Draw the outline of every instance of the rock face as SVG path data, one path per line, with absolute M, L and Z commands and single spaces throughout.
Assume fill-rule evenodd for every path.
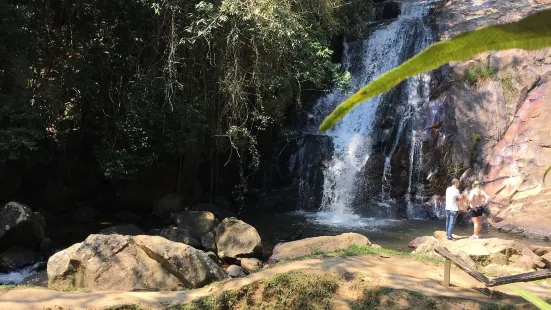
M 201 237 L 214 229 L 218 223 L 216 218 L 213 213 L 206 211 L 184 211 L 177 214 L 176 222 L 178 226 L 189 231 L 191 235 L 195 238 L 200 239 Z
M 371 243 L 366 236 L 355 233 L 345 233 L 337 236 L 323 236 L 303 239 L 291 242 L 277 244 L 273 251 L 270 261 L 278 261 L 284 259 L 290 259 L 305 256 L 312 255 L 319 251 L 328 252 L 346 249 L 347 248 L 352 245 L 371 245 Z
M 145 232 L 144 232 L 134 224 L 130 224 L 128 225 L 124 225 L 114 226 L 104 229 L 99 232 L 100 234 L 109 235 L 114 234 L 127 235 L 134 236 L 141 235 L 145 235 Z
M 430 122 L 442 123 L 438 130 L 431 130 L 435 140 L 424 148 L 422 174 L 431 178 L 424 183 L 429 195 L 443 195 L 451 179 L 462 177 L 465 185 L 469 187 L 474 180 L 481 180 L 483 189 L 493 198 L 489 207 L 493 214 L 505 220 L 494 226 L 500 229 L 546 238 L 551 238 L 551 203 L 551 182 L 542 182 L 544 169 L 551 165 L 551 150 L 549 143 L 551 136 L 551 124 L 548 120 L 551 112 L 551 85 L 549 78 L 551 71 L 551 50 L 545 49 L 538 51 L 508 50 L 481 54 L 466 61 L 451 63 L 434 72 L 431 90 L 431 101 L 424 116 Z M 540 10 L 551 8 L 550 4 L 529 0 L 477 1 L 459 0 L 441 1 L 434 11 L 436 35 L 440 41 L 481 26 L 515 21 Z
M 197 240 L 192 237 L 190 233 L 186 230 L 178 227 L 169 227 L 159 230 L 155 230 L 150 233 L 160 236 L 174 242 L 184 243 L 198 249 L 202 245 Z
M 223 254 L 224 256 L 233 258 L 251 256 L 260 254 L 262 250 L 262 245 L 260 236 L 254 227 L 242 221 L 235 218 L 226 218 L 215 228 L 216 241 L 216 245 L 218 252 Z
M 112 290 L 121 291 L 158 289 L 163 290 L 178 290 L 186 288 L 195 288 L 203 286 L 214 281 L 218 281 L 226 278 L 225 274 L 206 254 L 187 245 L 170 241 L 164 238 L 156 236 L 90 235 L 84 242 L 76 244 L 51 256 L 47 264 L 48 280 L 48 286 L 53 289 L 65 289 L 73 287 L 89 290 Z
M 0 253 L 13 247 L 22 247 L 32 249 L 37 249 L 44 237 L 44 232 L 45 222 L 43 217 L 39 214 L 35 213 L 28 207 L 22 204 L 15 202 L 8 202 L 0 211 Z

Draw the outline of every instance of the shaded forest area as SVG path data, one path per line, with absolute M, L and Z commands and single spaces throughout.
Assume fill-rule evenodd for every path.
M 352 0 L 232 0 L 213 1 L 167 0 L 159 2 L 144 0 L 93 0 L 89 1 L 59 0 L 2 1 L 0 7 L 0 198 L 2 202 L 16 199 L 31 206 L 56 211 L 68 210 L 81 204 L 104 208 L 149 209 L 155 199 L 172 192 L 180 193 L 187 203 L 214 202 L 220 197 L 235 202 L 234 206 L 246 206 L 250 191 L 268 190 L 273 182 L 289 182 L 282 176 L 267 174 L 287 142 L 286 128 L 296 127 L 315 95 L 345 77 L 339 70 L 339 50 L 342 37 L 368 19 L 372 11 L 372 1 Z

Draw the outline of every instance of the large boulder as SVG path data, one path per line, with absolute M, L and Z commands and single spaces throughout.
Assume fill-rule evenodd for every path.
M 212 282 L 222 280 L 228 276 L 204 253 L 185 244 L 173 242 L 158 236 L 91 235 L 84 242 L 76 244 L 51 256 L 47 264 L 48 280 L 48 286 L 53 289 L 63 290 L 72 287 L 80 288 L 92 291 L 101 290 L 123 291 L 138 290 L 177 290 L 200 287 Z
M 151 234 L 160 236 L 165 238 L 171 241 L 176 242 L 183 243 L 191 246 L 198 249 L 201 245 L 199 241 L 192 237 L 190 233 L 186 230 L 182 228 L 176 227 L 169 227 L 164 229 L 156 230 L 151 230 Z
M 331 252 L 345 249 L 352 245 L 358 245 L 362 246 L 371 244 L 367 237 L 356 233 L 344 233 L 337 236 L 323 236 L 310 238 L 284 243 L 277 244 L 274 249 L 270 261 L 275 262 L 284 259 L 291 259 L 315 254 L 315 253 L 320 251 L 325 252 Z
M 39 247 L 44 235 L 45 219 L 38 213 L 34 213 L 28 206 L 15 202 L 8 202 L 0 211 L 0 253 L 13 247 L 22 247 L 31 249 L 35 249 Z
M 216 241 L 216 246 L 219 253 L 223 254 L 224 257 L 229 257 L 233 258 L 251 256 L 260 254 L 262 250 L 262 245 L 260 236 L 254 227 L 242 221 L 232 217 L 224 219 L 215 229 Z
M 184 209 L 182 197 L 178 194 L 174 193 L 175 194 L 169 194 L 161 198 L 154 203 L 153 210 L 153 214 L 164 220 L 169 220 L 173 214 L 183 210 Z
M 8 271 L 20 268 L 31 265 L 36 262 L 37 256 L 32 250 L 26 248 L 22 248 L 14 247 L 0 254 L 0 271 Z
M 206 211 L 183 211 L 178 214 L 176 218 L 176 222 L 178 226 L 189 231 L 194 238 L 200 239 L 204 235 L 213 230 L 218 224 L 217 220 L 213 213 Z
M 131 224 L 127 225 L 122 225 L 114 226 L 104 229 L 99 232 L 99 234 L 110 235 L 114 234 L 125 235 L 135 236 L 140 235 L 145 235 L 145 232 L 143 231 L 135 225 L 134 224 Z

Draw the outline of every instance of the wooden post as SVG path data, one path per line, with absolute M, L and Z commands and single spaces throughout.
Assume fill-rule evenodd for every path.
M 451 261 L 450 259 L 446 259 L 445 261 L 444 268 L 444 284 L 443 282 L 444 287 L 449 288 L 450 284 L 451 266 Z

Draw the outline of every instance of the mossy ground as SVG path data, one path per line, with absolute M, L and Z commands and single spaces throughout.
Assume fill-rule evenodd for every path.
M 524 309 L 491 301 L 484 303 L 451 298 L 431 297 L 413 291 L 393 289 L 388 287 L 372 286 L 362 280 L 362 276 L 354 274 L 343 274 L 324 272 L 317 270 L 298 270 L 283 274 L 245 286 L 240 289 L 224 292 L 218 295 L 206 297 L 185 305 L 172 306 L 170 310 L 230 310 L 255 309 L 280 310 L 309 309 L 313 310 L 338 309 L 362 310 L 379 309 L 416 309 L 420 310 L 443 309 L 471 309 L 475 310 Z

